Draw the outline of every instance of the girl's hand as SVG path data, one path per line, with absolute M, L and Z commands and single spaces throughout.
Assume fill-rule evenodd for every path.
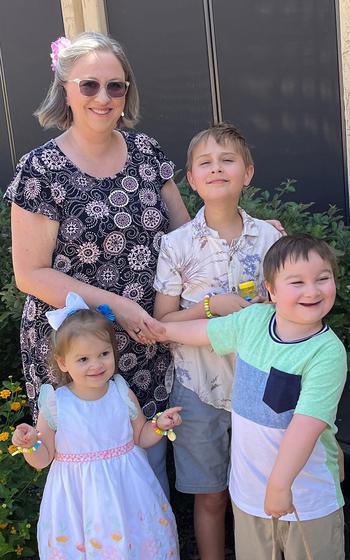
M 276 518 L 283 516 L 289 513 L 294 513 L 293 499 L 292 495 L 291 488 L 279 488 L 273 487 L 268 483 L 265 496 L 264 511 L 265 509 L 266 514 Z
M 267 222 L 271 225 L 284 236 L 288 235 L 286 231 L 280 221 L 275 219 L 270 219 L 272 220 L 266 220 L 266 222 Z
M 160 322 L 153 318 L 137 303 L 131 300 L 127 300 L 125 304 L 125 312 L 120 310 L 120 306 L 118 306 L 118 310 L 115 311 L 117 320 L 131 338 L 138 342 L 145 344 L 153 344 L 157 339 L 159 337 L 165 333 L 165 328 Z
M 209 300 L 209 304 L 210 310 L 213 315 L 224 316 L 230 314 L 250 305 L 250 302 L 247 301 L 240 296 L 236 294 L 228 293 L 230 294 L 219 294 L 211 296 Z
M 37 441 L 37 432 L 35 428 L 27 424 L 23 423 L 17 426 L 12 436 L 12 443 L 18 447 L 22 447 L 26 448 L 33 447 Z
M 182 409 L 182 407 L 174 407 L 165 410 L 157 419 L 156 423 L 159 429 L 166 431 L 179 425 L 183 422 L 179 413 Z

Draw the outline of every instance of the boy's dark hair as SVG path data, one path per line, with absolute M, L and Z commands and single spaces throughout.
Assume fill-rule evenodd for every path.
M 329 245 L 324 241 L 306 234 L 297 234 L 295 235 L 285 236 L 281 238 L 271 246 L 265 256 L 263 266 L 263 271 L 266 282 L 273 286 L 276 275 L 284 265 L 287 259 L 293 261 L 297 261 L 298 259 L 309 260 L 309 255 L 312 251 L 319 255 L 322 259 L 330 264 L 334 276 L 336 275 L 337 267 L 335 254 Z
M 53 331 L 51 339 L 51 351 L 49 359 L 53 374 L 58 385 L 64 385 L 70 383 L 72 380 L 69 373 L 61 371 L 55 358 L 57 355 L 63 357 L 69 349 L 75 338 L 86 335 L 93 335 L 111 344 L 113 349 L 116 370 L 118 365 L 119 356 L 117 348 L 117 338 L 111 321 L 99 312 L 91 309 L 83 309 L 73 313 L 67 317 L 57 331 Z
M 187 170 L 191 170 L 193 159 L 193 151 L 201 142 L 206 141 L 210 138 L 213 138 L 220 145 L 224 145 L 227 143 L 233 144 L 243 159 L 246 167 L 254 164 L 250 150 L 245 138 L 235 126 L 227 122 L 221 122 L 221 123 L 214 125 L 207 129 L 201 131 L 194 136 L 190 142 L 187 152 L 187 162 L 186 164 Z

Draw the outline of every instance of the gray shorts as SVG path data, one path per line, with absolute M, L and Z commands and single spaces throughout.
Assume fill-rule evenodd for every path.
M 176 440 L 174 444 L 174 454 L 176 473 L 176 489 L 181 492 L 195 494 L 220 492 L 226 489 L 228 485 L 228 474 L 230 455 L 231 415 L 228 411 L 214 407 L 202 402 L 196 393 L 186 388 L 175 378 L 173 387 L 170 397 L 170 406 L 183 406 L 181 413 L 182 424 L 176 428 Z

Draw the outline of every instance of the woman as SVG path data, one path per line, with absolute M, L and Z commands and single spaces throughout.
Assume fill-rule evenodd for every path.
M 173 167 L 155 140 L 144 134 L 121 131 L 119 127 L 132 127 L 137 121 L 139 105 L 138 94 L 132 69 L 120 45 L 102 34 L 89 32 L 76 37 L 71 44 L 65 39 L 54 43 L 53 61 L 54 79 L 46 98 L 35 114 L 44 128 L 57 127 L 64 133 L 22 157 L 15 177 L 4 196 L 12 202 L 12 240 L 14 271 L 18 288 L 27 294 L 21 325 L 21 345 L 27 393 L 36 413 L 36 403 L 41 383 L 54 380 L 46 364 L 50 328 L 45 317 L 45 311 L 63 306 L 68 291 L 78 292 L 91 307 L 107 303 L 116 315 L 120 356 L 120 370 L 141 402 L 145 416 L 149 418 L 166 407 L 168 397 L 166 383 L 172 372 L 170 353 L 164 346 L 152 343 L 158 327 L 152 317 L 154 298 L 153 281 L 162 234 L 183 224 L 189 217 L 172 177 Z M 165 437 L 152 451 L 148 457 L 165 490 L 167 484 L 165 470 Z

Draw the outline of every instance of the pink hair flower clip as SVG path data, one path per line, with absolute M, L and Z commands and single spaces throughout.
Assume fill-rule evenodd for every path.
M 51 59 L 51 67 L 53 71 L 55 71 L 58 63 L 59 56 L 62 50 L 63 50 L 69 46 L 70 46 L 71 42 L 70 40 L 64 37 L 59 37 L 57 40 L 51 43 L 51 51 L 50 55 Z

